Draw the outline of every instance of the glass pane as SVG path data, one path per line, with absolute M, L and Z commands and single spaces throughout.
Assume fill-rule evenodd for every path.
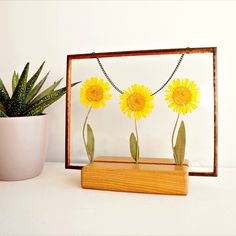
M 181 115 L 180 120 L 184 120 L 186 129 L 187 140 L 186 143 L 186 153 L 185 157 L 190 161 L 190 171 L 212 171 L 214 155 L 214 116 L 213 105 L 214 101 L 213 88 L 213 63 L 212 54 L 186 54 L 179 68 L 172 79 L 181 78 L 188 78 L 196 82 L 200 89 L 200 103 L 198 108 L 191 113 L 186 115 Z M 101 58 L 104 67 L 113 81 L 121 90 L 125 90 L 134 83 L 143 85 L 147 87 L 153 92 L 160 88 L 167 80 L 173 71 L 181 55 L 158 55 L 156 56 L 148 56 Z M 120 94 L 111 86 L 112 100 L 107 102 L 106 108 L 92 109 L 88 123 L 92 126 L 95 137 L 95 156 L 130 156 L 129 147 L 129 139 L 130 133 L 134 131 L 134 120 L 128 117 L 120 111 L 119 104 L 119 98 Z M 164 99 L 164 92 L 167 86 L 153 97 L 155 106 L 152 113 L 145 118 L 138 120 L 138 124 L 140 144 L 140 157 L 159 157 L 172 158 L 171 135 L 177 114 L 170 109 Z M 82 126 L 88 109 L 83 106 L 80 102 L 80 91 L 81 85 L 72 88 L 71 133 L 71 163 L 75 164 L 88 163 L 88 160 L 82 138 Z M 72 82 L 81 80 L 84 81 L 93 76 L 106 79 L 97 63 L 96 59 L 72 60 Z

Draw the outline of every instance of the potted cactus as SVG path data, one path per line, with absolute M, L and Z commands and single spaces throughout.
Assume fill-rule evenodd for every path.
M 66 87 L 56 90 L 62 79 L 55 82 L 45 90 L 39 93 L 48 76 L 49 72 L 36 84 L 37 80 L 44 66 L 44 61 L 42 64 L 33 76 L 28 80 L 29 63 L 27 63 L 19 77 L 15 71 L 12 78 L 12 95 L 11 98 L 2 81 L 0 78 L 0 180 L 19 180 L 32 178 L 40 174 L 42 170 L 46 154 L 47 146 L 48 120 L 48 116 L 42 112 L 46 108 L 59 99 L 66 93 Z M 71 85 L 73 86 L 80 82 L 78 82 Z

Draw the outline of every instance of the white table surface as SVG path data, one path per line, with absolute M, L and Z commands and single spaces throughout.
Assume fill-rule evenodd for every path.
M 64 163 L 46 163 L 42 174 L 38 177 L 29 180 L 13 182 L 0 182 L 0 235 L 236 235 L 236 169 L 220 169 L 219 173 L 219 177 L 190 177 L 190 186 L 188 196 L 173 196 L 129 193 L 89 190 L 82 189 L 80 185 L 80 171 L 76 170 L 64 170 Z

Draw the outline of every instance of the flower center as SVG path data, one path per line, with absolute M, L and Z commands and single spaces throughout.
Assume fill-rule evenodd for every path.
M 192 94 L 190 90 L 188 88 L 180 86 L 181 87 L 177 87 L 173 92 L 173 93 L 172 97 L 175 103 L 179 105 L 186 105 L 190 102 L 192 98 Z
M 102 87 L 101 87 L 97 85 L 92 85 L 94 86 L 91 86 L 87 89 L 86 94 L 87 98 L 89 101 L 93 101 L 98 102 L 102 100 L 104 95 L 103 92 L 103 91 Z
M 134 94 L 130 94 L 127 99 L 127 106 L 133 111 L 142 111 L 145 106 L 145 101 L 146 103 L 144 96 L 140 95 L 142 94 L 136 93 L 132 93 Z

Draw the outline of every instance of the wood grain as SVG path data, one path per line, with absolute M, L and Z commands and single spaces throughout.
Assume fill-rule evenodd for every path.
M 170 164 L 171 160 L 166 159 L 166 164 L 164 164 L 164 159 L 160 159 L 160 165 L 158 162 L 158 158 L 155 158 L 157 163 L 149 163 L 149 159 L 142 158 L 143 163 L 139 163 L 139 164 L 127 162 L 127 158 L 124 158 L 124 163 L 121 157 L 118 157 L 114 163 L 114 158 L 112 158 L 110 163 L 107 159 L 103 161 L 100 159 L 84 167 L 81 172 L 81 184 L 83 188 L 91 189 L 108 190 L 114 191 L 137 192 L 143 193 L 164 194 L 187 195 L 188 191 L 188 166 L 187 164 L 180 166 Z
M 131 157 L 115 156 L 99 156 L 93 161 L 97 162 L 101 162 L 120 163 L 135 163 L 133 159 Z M 163 165 L 161 164 L 168 165 L 175 165 L 175 162 L 173 158 L 172 159 L 168 158 L 157 158 L 141 157 L 139 161 L 139 164 L 154 164 Z M 189 161 L 185 159 L 183 165 L 189 166 Z

